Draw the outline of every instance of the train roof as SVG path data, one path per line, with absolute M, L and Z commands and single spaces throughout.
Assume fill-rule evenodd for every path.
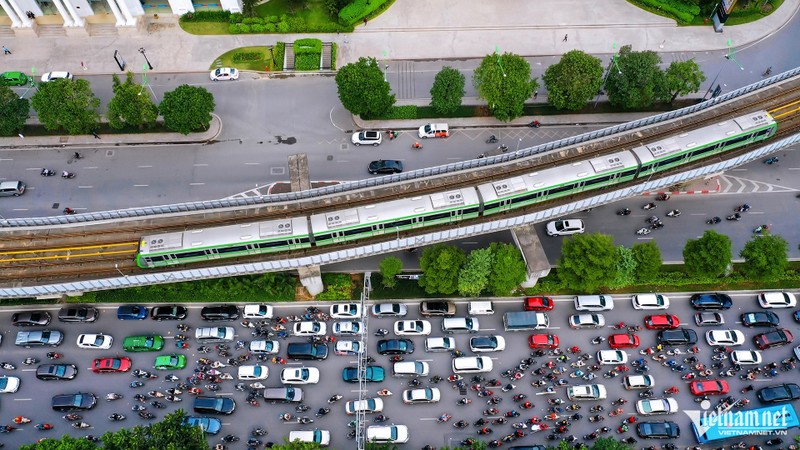
M 637 160 L 629 151 L 623 151 L 586 160 L 578 161 L 568 165 L 545 169 L 524 175 L 479 185 L 478 188 L 484 201 L 491 201 L 499 198 L 512 197 L 522 193 L 536 191 L 604 173 L 612 173 L 623 169 L 637 167 Z
M 303 237 L 308 235 L 308 226 L 305 217 L 300 217 L 223 226 L 145 236 L 141 237 L 139 252 L 144 254 L 171 251 L 179 249 L 186 249 L 210 247 L 228 243 L 238 243 L 256 241 L 262 241 L 289 236 Z
M 467 206 L 477 206 L 479 201 L 476 191 L 472 188 L 467 188 L 396 200 L 364 206 L 312 215 L 311 220 L 312 229 L 315 233 L 333 230 L 350 228 L 357 225 L 372 223 L 380 223 L 399 218 L 419 216 L 439 211 L 448 211 Z

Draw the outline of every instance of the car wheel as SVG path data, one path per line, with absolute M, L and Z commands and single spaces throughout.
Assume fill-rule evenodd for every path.
M 354 143 L 354 145 L 358 147 L 359 145 L 360 147 L 360 143 Z
M 380 144 L 377 143 L 373 143 L 373 146 L 376 147 Z

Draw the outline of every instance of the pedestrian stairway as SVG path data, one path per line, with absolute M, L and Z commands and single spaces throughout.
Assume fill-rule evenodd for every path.
M 332 70 L 331 64 L 332 58 L 332 46 L 330 42 L 323 42 L 322 47 L 321 62 L 320 66 L 321 70 Z
M 283 71 L 294 70 L 295 66 L 295 58 L 293 46 L 293 43 L 285 43 L 285 50 L 283 67 Z

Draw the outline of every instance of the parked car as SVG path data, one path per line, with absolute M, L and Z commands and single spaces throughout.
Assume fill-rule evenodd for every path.
M 632 306 L 638 310 L 657 310 L 668 309 L 670 304 L 668 297 L 660 294 L 638 294 L 632 296 Z
M 142 320 L 147 318 L 147 309 L 145 306 L 135 305 L 123 305 L 117 308 L 117 316 L 119 320 Z
M 60 309 L 58 315 L 59 321 L 69 323 L 88 323 L 95 322 L 99 315 L 99 311 L 97 308 L 88 306 L 68 306 Z
M 564 220 L 559 220 L 548 222 L 546 226 L 546 232 L 548 236 L 565 236 L 584 233 L 585 229 L 584 222 L 580 219 L 566 219 Z
M 62 71 L 52 72 L 44 73 L 41 78 L 41 82 L 44 83 L 62 79 L 72 80 L 74 77 L 70 72 Z
M 31 311 L 27 312 L 20 312 L 12 314 L 12 324 L 19 327 L 38 326 L 45 326 L 49 324 L 51 320 L 51 317 L 49 313 L 45 311 Z
M 407 309 L 406 305 L 399 303 L 377 303 L 372 306 L 372 314 L 377 317 L 388 317 L 405 316 L 407 313 Z
M 672 439 L 680 437 L 680 428 L 675 422 L 667 421 L 661 422 L 641 422 L 637 424 L 637 433 L 641 438 L 648 439 Z
M 330 306 L 330 316 L 335 319 L 352 319 L 361 317 L 361 305 L 354 303 L 338 303 Z
M 785 292 L 763 292 L 758 295 L 758 303 L 763 308 L 794 308 L 797 304 L 796 298 L 794 294 Z
M 770 311 L 765 311 L 761 312 L 744 313 L 740 317 L 742 325 L 749 327 L 776 327 L 781 324 L 779 317 L 774 313 Z
M 369 163 L 368 168 L 368 172 L 371 174 L 394 174 L 403 172 L 403 162 L 396 160 L 376 160 Z
M 679 328 L 671 330 L 663 330 L 658 332 L 657 337 L 658 344 L 675 346 L 680 345 L 693 345 L 697 343 L 697 335 L 694 330 L 685 328 Z
M 239 72 L 237 69 L 228 67 L 223 67 L 210 71 L 210 80 L 215 81 L 220 81 L 235 80 L 239 78 Z
M 102 358 L 94 359 L 92 365 L 92 371 L 95 373 L 123 373 L 129 371 L 132 365 L 131 359 L 126 357 L 121 357 L 119 358 Z
M 273 313 L 274 309 L 272 306 L 263 304 L 248 304 L 243 307 L 243 318 L 248 319 L 265 320 L 273 318 Z
M 21 72 L 17 71 L 15 72 L 5 72 L 0 75 L 0 85 L 11 86 L 23 86 L 29 83 L 29 77 L 25 74 Z
M 37 367 L 36 372 L 36 378 L 40 380 L 70 380 L 74 379 L 78 372 L 77 367 L 73 364 L 42 364 Z
M 95 395 L 91 393 L 77 393 L 75 394 L 61 394 L 53 396 L 51 402 L 51 406 L 53 410 L 66 412 L 73 411 L 90 410 L 96 405 L 97 399 Z
M 368 130 L 353 133 L 351 137 L 351 141 L 355 146 L 366 145 L 370 145 L 377 146 L 382 143 L 382 135 L 380 131 Z
M 762 333 L 757 335 L 752 338 L 755 345 L 758 349 L 763 350 L 790 344 L 793 340 L 793 335 L 789 330 L 783 329 L 779 329 L 765 333 Z
M 524 304 L 524 310 L 529 311 L 549 311 L 553 309 L 555 303 L 551 298 L 547 297 L 540 297 L 526 297 Z
M 456 311 L 456 307 L 453 302 L 444 300 L 439 300 L 435 301 L 424 301 L 420 303 L 419 310 L 420 314 L 424 317 L 437 316 L 444 316 L 449 317 L 455 315 Z
M 733 303 L 731 299 L 728 295 L 719 293 L 706 293 L 704 294 L 695 294 L 690 297 L 690 303 L 694 309 L 706 311 L 709 310 L 725 310 L 730 309 Z
M 228 321 L 237 320 L 239 317 L 239 311 L 237 306 L 230 304 L 225 305 L 216 305 L 203 307 L 200 314 L 202 319 L 206 321 Z
M 152 308 L 151 313 L 151 318 L 158 321 L 169 320 L 184 320 L 187 316 L 188 311 L 186 307 L 178 305 L 168 305 L 164 306 L 157 306 Z
M 757 396 L 760 401 L 764 403 L 775 403 L 792 401 L 800 398 L 800 386 L 794 383 L 783 383 L 781 384 L 762 388 L 757 391 Z
M 672 329 L 676 328 L 680 325 L 680 321 L 677 316 L 669 314 L 664 314 L 660 315 L 654 315 L 646 316 L 644 320 L 644 324 L 647 329 Z

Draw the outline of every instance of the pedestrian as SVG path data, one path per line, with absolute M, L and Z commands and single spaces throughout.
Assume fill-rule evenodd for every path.
M 562 42 L 567 42 L 568 40 L 568 34 L 565 34 L 564 38 L 563 38 Z
M 364 26 L 366 26 L 368 21 L 369 20 L 365 17 L 363 20 Z
M 538 96 L 538 90 L 534 92 L 533 97 L 535 100 Z
M 85 71 L 89 69 L 85 66 L 85 65 L 83 61 L 80 62 L 82 69 Z
M 8 55 L 12 54 L 10 50 L 7 47 L 3 46 L 2 47 L 4 55 Z
M 92 130 L 91 133 L 95 139 L 101 139 L 97 133 L 96 130 Z

